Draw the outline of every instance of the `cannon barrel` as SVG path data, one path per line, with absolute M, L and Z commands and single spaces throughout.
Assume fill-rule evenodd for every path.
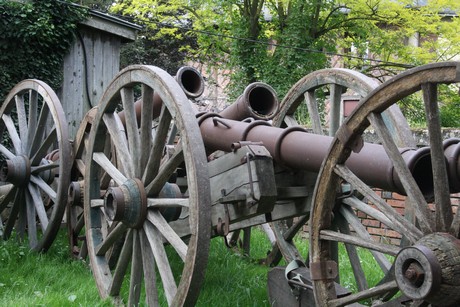
M 460 191 L 460 138 L 452 138 L 447 140 L 443 142 L 444 148 L 444 152 L 448 165 L 447 169 L 448 173 L 450 189 L 452 191 Z
M 237 119 L 251 118 L 265 120 L 270 120 L 276 115 L 279 109 L 279 104 L 276 93 L 272 87 L 265 83 L 259 82 L 254 82 L 246 87 L 242 95 L 238 97 L 236 101 L 218 114 L 224 118 L 239 120 Z
M 277 113 L 279 109 L 279 101 L 273 88 L 266 83 L 258 82 L 254 82 L 246 87 L 242 95 L 238 97 L 236 101 L 220 113 L 222 117 L 235 120 L 242 120 L 249 117 L 254 119 L 267 120 L 272 119 Z M 176 80 L 188 98 L 196 98 L 202 95 L 204 90 L 204 80 L 201 74 L 193 67 L 185 66 L 179 69 L 175 77 Z M 162 101 L 158 94 L 154 92 L 153 101 L 153 118 L 157 118 L 161 111 Z M 135 110 L 137 121 L 139 124 L 142 110 L 142 102 L 139 100 L 135 102 Z M 117 113 L 124 126 L 125 118 L 124 111 Z
M 296 169 L 300 169 L 313 172 L 318 172 L 332 142 L 332 137 L 308 133 L 300 127 L 293 127 L 285 129 L 273 127 L 266 121 L 255 121 L 251 123 L 242 122 L 226 119 L 210 114 L 199 117 L 200 130 L 206 147 L 210 150 L 232 151 L 241 142 L 262 142 L 277 163 Z M 368 185 L 404 194 L 404 190 L 391 162 L 382 145 L 364 143 L 359 153 L 352 153 L 346 164 L 356 175 Z M 404 159 L 424 195 L 430 196 L 433 191 L 433 184 L 429 148 L 423 148 L 418 150 L 408 149 L 401 150 Z
M 188 98 L 196 98 L 202 95 L 204 90 L 204 80 L 202 76 L 195 68 L 188 66 L 184 66 L 179 69 L 176 74 L 175 78 L 178 83 Z M 160 97 L 157 93 L 154 93 L 153 98 L 153 118 L 157 118 L 160 114 L 161 111 L 162 101 Z M 140 123 L 140 121 L 142 110 L 142 102 L 143 101 L 139 100 L 134 103 L 137 122 Z M 124 126 L 125 124 L 125 118 L 124 111 L 122 111 L 117 114 Z

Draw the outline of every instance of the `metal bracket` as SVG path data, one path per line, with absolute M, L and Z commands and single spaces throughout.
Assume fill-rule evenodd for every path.
M 216 230 L 218 235 L 226 237 L 227 236 L 229 232 L 230 218 L 229 214 L 228 205 L 225 203 L 223 203 L 225 212 L 224 218 L 223 220 L 220 216 L 218 219 L 217 228 Z
M 333 280 L 337 278 L 338 274 L 338 267 L 336 262 L 331 260 L 326 260 L 328 261 L 324 261 L 312 262 L 310 263 L 310 267 L 311 279 L 314 280 Z

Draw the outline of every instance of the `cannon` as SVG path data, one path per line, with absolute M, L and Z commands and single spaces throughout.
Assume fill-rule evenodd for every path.
M 458 63 L 451 62 L 425 66 L 410 70 L 378 86 L 359 74 L 345 70 L 326 70 L 313 73 L 294 86 L 278 108 L 272 105 L 273 91 L 260 90 L 269 105 L 252 106 L 249 113 L 238 111 L 200 114 L 195 111 L 177 81 L 161 69 L 150 66 L 131 66 L 120 72 L 108 86 L 99 103 L 82 129 L 86 134 L 83 150 L 72 150 L 65 140 L 66 134 L 50 91 L 41 83 L 25 83 L 13 90 L 0 111 L 3 129 L 13 144 L 0 145 L 0 151 L 6 158 L 2 167 L 2 180 L 7 182 L 0 212 L 9 209 L 3 234 L 10 235 L 14 226 L 21 237 L 35 238 L 36 250 L 46 249 L 53 241 L 44 224 L 60 224 L 58 215 L 63 213 L 60 197 L 66 202 L 66 186 L 83 196 L 83 212 L 87 251 L 96 284 L 102 297 L 119 298 L 124 281 L 128 285 L 128 305 L 139 305 L 142 296 L 148 305 L 192 306 L 198 297 L 206 266 L 210 238 L 265 223 L 300 217 L 290 229 L 282 229 L 274 224 L 278 250 L 287 259 L 308 265 L 307 275 L 287 280 L 288 287 L 312 291 L 317 305 L 342 306 L 368 301 L 375 305 L 429 304 L 456 305 L 459 301 L 457 287 L 459 219 L 452 211 L 451 194 L 460 192 L 458 176 L 459 139 L 442 140 L 438 111 L 437 86 L 458 82 Z M 343 88 L 351 88 L 362 95 L 362 102 L 343 124 L 339 125 L 335 119 L 330 127 L 330 136 L 324 136 L 313 92 L 328 84 L 332 118 L 336 118 Z M 407 125 L 396 106 L 397 101 L 422 90 L 429 124 L 430 145 L 416 149 Z M 374 241 L 359 220 L 360 213 L 372 217 L 402 236 L 400 245 Z M 309 257 L 303 259 L 292 244 L 292 237 L 309 218 L 311 240 Z M 359 249 L 367 249 L 382 272 L 380 279 L 370 283 L 362 270 Z M 405 215 L 396 211 L 371 189 L 378 188 L 406 195 Z M 341 282 L 339 246 L 344 246 L 352 269 L 356 287 Z M 292 116 L 305 99 L 314 131 L 309 133 L 296 125 Z M 78 154 L 82 184 L 70 185 L 70 161 L 63 159 L 73 151 Z M 363 142 L 362 134 L 370 124 L 378 133 L 382 145 Z M 50 157 L 49 152 L 55 143 L 60 144 L 58 157 Z M 35 130 L 45 134 L 35 142 Z M 19 205 L 25 201 L 32 209 L 25 210 Z M 37 223 L 44 231 L 42 236 L 37 235 Z M 46 209 L 57 207 L 52 213 L 48 219 Z M 38 129 L 54 121 L 51 129 Z M 261 119 L 244 119 L 259 114 Z M 161 103 L 152 103 L 156 96 Z M 138 100 L 136 90 L 142 91 Z

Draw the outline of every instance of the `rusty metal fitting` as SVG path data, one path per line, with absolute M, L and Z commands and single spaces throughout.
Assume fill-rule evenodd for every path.
M 84 182 L 84 180 L 80 181 L 75 181 L 70 183 L 68 191 L 68 203 L 72 206 L 77 206 L 82 207 L 83 205 L 83 201 L 82 203 L 83 198 Z
M 30 161 L 27 156 L 21 155 L 22 156 L 17 156 L 9 160 L 4 161 L 0 167 L 0 180 L 5 182 L 9 182 L 17 186 L 26 186 L 30 180 L 31 170 Z
M 425 300 L 436 293 L 440 286 L 442 281 L 442 271 L 441 266 L 434 252 L 429 248 L 423 245 L 414 245 L 414 246 L 403 248 L 398 254 L 395 261 L 395 278 L 399 288 L 407 297 L 417 300 Z
M 118 187 L 110 187 L 107 191 L 104 197 L 104 209 L 109 220 L 122 222 L 129 227 L 134 228 L 141 228 L 147 214 L 147 199 L 143 184 L 137 179 L 128 179 L 124 184 Z

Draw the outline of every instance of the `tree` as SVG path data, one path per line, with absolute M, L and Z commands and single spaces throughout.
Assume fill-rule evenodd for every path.
M 341 65 L 383 79 L 409 67 L 431 62 L 450 60 L 460 53 L 460 22 L 454 13 L 460 10 L 460 5 L 447 0 L 427 1 L 401 0 L 348 0 L 343 2 L 323 0 L 177 0 L 170 1 L 148 0 L 117 0 L 115 7 L 119 10 L 148 20 L 155 19 L 156 36 L 167 35 L 181 40 L 186 36 L 195 37 L 199 48 L 190 50 L 193 57 L 210 65 L 229 70 L 231 79 L 230 92 L 238 95 L 244 86 L 256 80 L 266 82 L 273 86 L 282 97 L 295 82 L 311 71 L 330 66 L 333 58 L 339 57 Z
M 183 8 L 178 5 L 179 1 L 145 1 L 129 0 L 127 1 L 115 1 L 111 7 L 111 12 L 123 15 L 130 18 L 137 23 L 143 26 L 144 30 L 139 33 L 138 38 L 134 43 L 127 44 L 122 48 L 121 61 L 122 67 L 132 64 L 146 64 L 159 66 L 173 75 L 179 67 L 184 65 L 191 48 L 197 48 L 196 43 L 196 37 L 192 35 L 187 35 L 183 27 L 190 27 L 190 21 L 187 17 Z M 171 25 L 166 27 L 162 25 Z

